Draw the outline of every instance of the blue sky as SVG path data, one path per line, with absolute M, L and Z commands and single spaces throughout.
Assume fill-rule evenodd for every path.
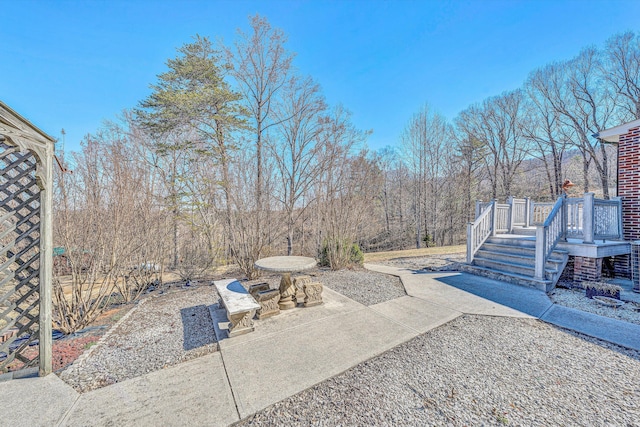
M 165 68 L 164 61 L 175 56 L 177 48 L 190 41 L 195 33 L 231 43 L 238 27 L 248 31 L 248 16 L 257 13 L 267 17 L 273 26 L 281 28 L 289 37 L 288 48 L 296 53 L 295 65 L 301 73 L 310 75 L 320 83 L 330 105 L 341 103 L 351 111 L 357 127 L 374 130 L 368 145 L 374 149 L 396 144 L 406 122 L 426 102 L 450 119 L 471 104 L 520 86 L 531 70 L 553 61 L 569 59 L 587 45 L 599 45 L 616 32 L 640 30 L 640 1 L 550 1 L 372 1 L 117 1 L 58 1 L 0 0 L 3 19 L 0 28 L 0 99 L 52 136 L 61 139 L 60 129 L 66 130 L 66 149 L 77 150 L 84 134 L 96 132 L 104 119 L 112 119 L 124 109 L 131 108 L 150 93 L 149 86 Z

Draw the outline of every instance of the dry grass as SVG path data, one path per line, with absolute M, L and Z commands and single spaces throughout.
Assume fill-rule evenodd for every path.
M 443 255 L 464 253 L 466 250 L 466 245 L 457 245 L 453 246 L 447 246 L 426 248 L 392 251 L 382 252 L 366 253 L 364 256 L 364 262 L 369 263 L 382 261 L 386 261 L 399 258 L 420 257 L 434 255 Z

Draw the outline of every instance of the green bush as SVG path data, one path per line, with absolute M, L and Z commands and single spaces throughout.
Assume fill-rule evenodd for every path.
M 432 238 L 430 234 L 426 234 L 422 239 L 425 244 L 425 245 L 427 248 L 435 246 L 435 243 Z
M 323 243 L 318 256 L 320 265 L 323 266 L 329 267 L 334 270 L 356 265 L 361 266 L 364 260 L 364 255 L 358 245 L 347 239 L 325 239 Z
M 362 266 L 364 262 L 364 255 L 362 251 L 357 243 L 353 243 L 351 247 L 351 249 L 350 262 L 355 265 Z

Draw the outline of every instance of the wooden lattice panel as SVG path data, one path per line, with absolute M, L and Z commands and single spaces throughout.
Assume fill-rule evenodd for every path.
M 38 366 L 38 348 L 32 345 L 38 339 L 39 321 L 39 274 L 40 262 L 39 255 L 40 233 L 40 191 L 36 181 L 36 158 L 29 152 L 22 153 L 16 148 L 0 141 L 0 372 Z

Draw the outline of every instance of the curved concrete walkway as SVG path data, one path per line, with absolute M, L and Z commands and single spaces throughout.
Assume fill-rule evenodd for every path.
M 54 375 L 43 378 L 16 379 L 0 383 L 3 409 L 3 423 L 14 426 L 90 426 L 113 425 L 123 426 L 188 425 L 225 426 L 340 373 L 465 313 L 482 315 L 540 319 L 640 350 L 640 326 L 554 306 L 544 292 L 507 284 L 463 273 L 424 273 L 378 265 L 365 265 L 368 269 L 400 277 L 407 291 L 407 296 L 367 307 L 325 287 L 322 306 L 284 311 L 281 315 L 256 322 L 255 332 L 219 341 L 219 352 L 84 394 L 79 394 Z M 223 310 L 213 305 L 210 309 L 219 336 L 224 336 L 226 317 Z
M 429 273 L 371 264 L 365 265 L 370 270 L 399 276 L 403 282 L 408 294 L 423 299 L 469 313 L 491 315 L 493 310 L 502 315 L 509 315 L 508 308 L 512 309 L 521 314 L 526 314 L 551 324 L 578 332 L 616 344 L 640 351 L 640 325 L 630 323 L 554 304 L 544 292 L 529 288 L 515 285 L 465 273 Z M 491 308 L 492 303 L 497 304 L 500 308 Z

